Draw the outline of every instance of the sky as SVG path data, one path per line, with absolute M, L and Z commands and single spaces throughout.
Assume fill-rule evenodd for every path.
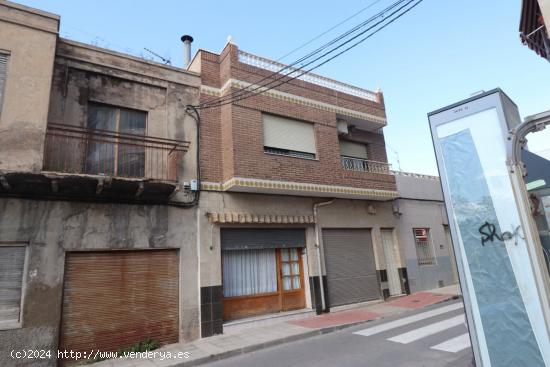
M 364 43 L 316 70 L 318 74 L 371 90 L 381 88 L 384 94 L 388 124 L 384 129 L 388 156 L 393 169 L 426 174 L 438 174 L 428 125 L 427 113 L 469 97 L 476 92 L 500 87 L 516 102 L 523 117 L 550 109 L 550 64 L 520 43 L 518 30 L 522 0 L 424 0 L 418 7 Z M 374 5 L 306 47 L 281 61 L 292 62 L 323 43 L 328 41 L 369 17 L 378 9 L 390 5 L 394 0 L 297 1 L 293 0 L 264 1 L 240 0 L 224 1 L 128 0 L 106 1 L 19 0 L 20 3 L 61 15 L 61 36 L 136 55 L 147 55 L 144 46 L 169 59 L 175 67 L 183 65 L 183 52 L 180 36 L 187 33 L 194 37 L 193 52 L 199 48 L 219 52 L 226 44 L 229 34 L 241 50 L 276 60 L 367 6 Z M 533 142 L 542 150 L 550 141 L 550 133 Z

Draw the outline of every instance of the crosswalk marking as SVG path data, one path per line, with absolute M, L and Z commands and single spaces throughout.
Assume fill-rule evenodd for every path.
M 388 339 L 387 340 L 403 344 L 407 344 L 412 342 L 437 333 L 442 331 L 464 323 L 465 319 L 464 315 L 460 315 L 455 317 L 431 324 L 430 325 L 413 330 Z
M 370 336 L 396 328 L 420 321 L 425 319 L 439 315 L 456 310 L 460 309 L 464 306 L 459 302 L 446 306 L 414 315 L 390 322 L 375 326 L 355 332 L 354 334 L 365 336 Z
M 431 347 L 431 349 L 448 352 L 456 353 L 470 347 L 471 346 L 470 342 L 470 338 L 468 333 L 466 333 Z

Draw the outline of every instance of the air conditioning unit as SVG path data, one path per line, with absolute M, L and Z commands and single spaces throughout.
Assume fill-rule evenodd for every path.
M 418 228 L 420 229 L 414 229 L 414 235 L 417 240 L 422 241 L 427 241 L 428 239 L 428 233 L 427 229 L 423 228 Z
M 338 120 L 337 123 L 337 128 L 338 134 L 345 135 L 349 133 L 348 126 L 347 122 L 342 120 Z

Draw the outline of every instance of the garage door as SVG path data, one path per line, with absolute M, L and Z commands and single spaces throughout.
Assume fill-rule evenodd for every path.
M 328 300 L 331 307 L 348 304 L 363 302 L 380 298 L 380 288 L 376 272 L 373 249 L 370 230 L 362 229 L 322 229 L 328 288 Z
M 179 257 L 177 250 L 154 250 L 147 251 L 74 252 L 66 254 L 66 258 L 60 343 L 60 349 L 85 352 L 90 350 L 115 351 L 149 339 L 155 340 L 163 344 L 178 342 Z

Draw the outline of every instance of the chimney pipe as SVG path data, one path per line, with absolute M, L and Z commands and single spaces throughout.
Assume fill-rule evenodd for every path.
M 181 38 L 182 43 L 183 41 L 184 47 L 184 67 L 187 68 L 191 62 L 191 43 L 193 42 L 193 38 L 189 35 L 183 35 Z

